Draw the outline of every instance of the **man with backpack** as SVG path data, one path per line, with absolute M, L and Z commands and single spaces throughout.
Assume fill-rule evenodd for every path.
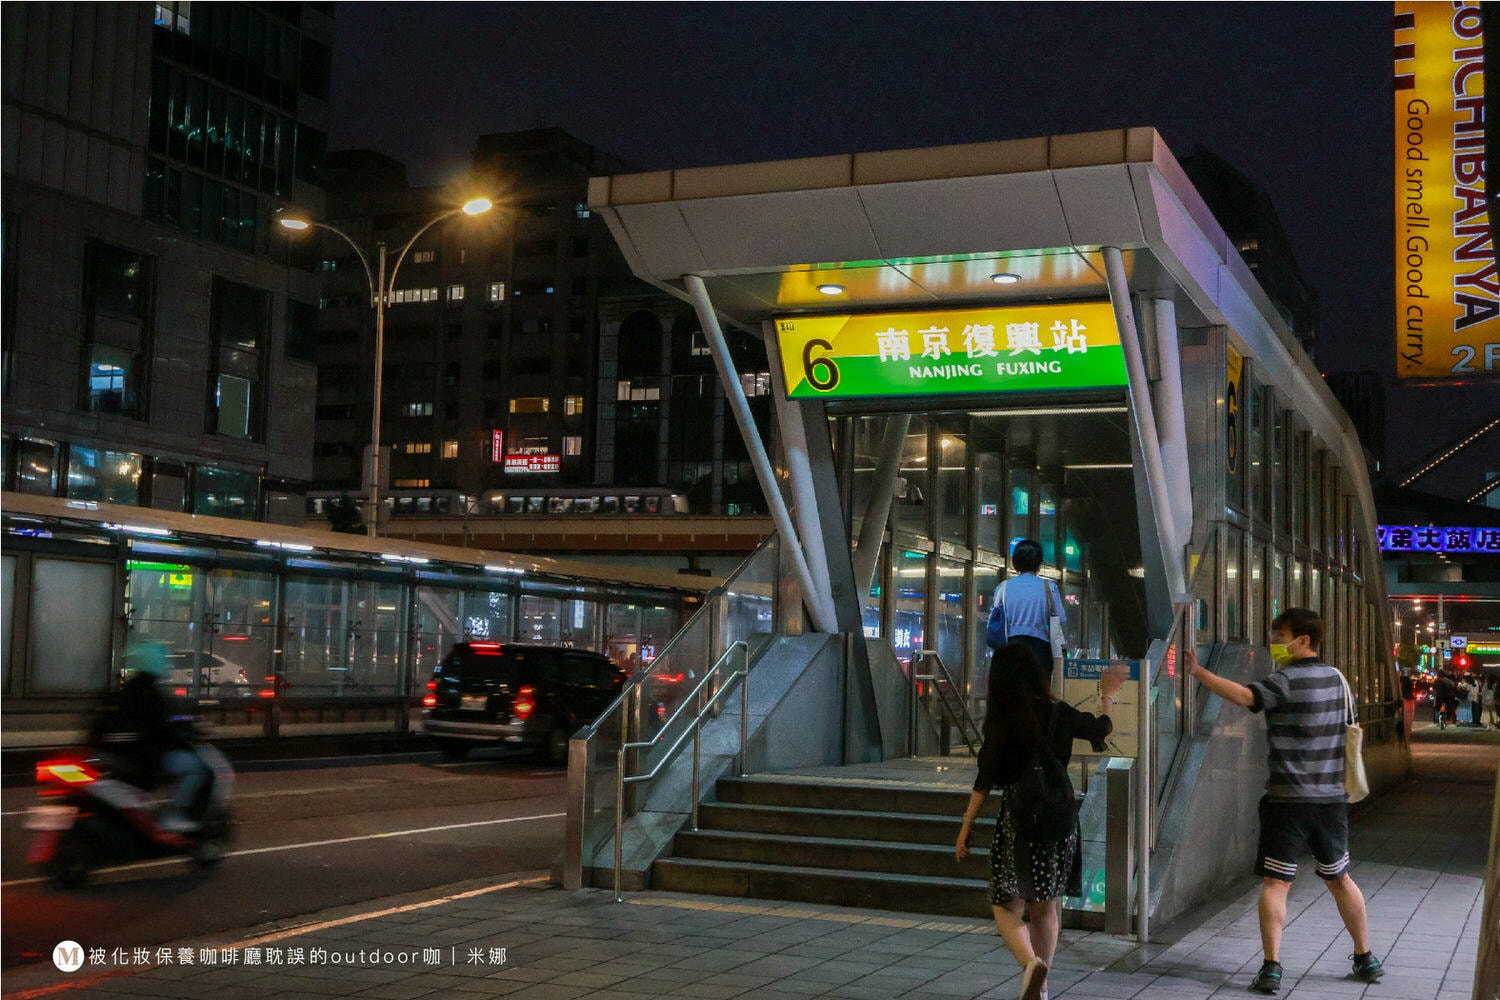
M 1317 873 L 1331 892 L 1355 950 L 1349 979 L 1375 983 L 1383 974 L 1382 964 L 1369 949 L 1365 899 L 1348 872 L 1348 806 L 1345 779 L 1346 684 L 1336 669 L 1319 658 L 1324 623 L 1315 611 L 1290 608 L 1273 619 L 1268 643 L 1278 671 L 1247 686 L 1220 677 L 1199 664 L 1191 644 L 1184 649 L 1184 662 L 1192 676 L 1219 697 L 1266 716 L 1269 765 L 1267 789 L 1258 806 L 1261 824 L 1256 872 L 1262 878 L 1259 912 L 1264 961 L 1249 988 L 1269 995 L 1279 991 L 1283 974 L 1279 955 L 1289 890 L 1297 872 L 1297 857 L 1306 847 L 1314 856 Z

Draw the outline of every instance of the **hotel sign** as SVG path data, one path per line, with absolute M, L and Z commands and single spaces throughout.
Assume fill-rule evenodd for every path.
M 1382 551 L 1399 552 L 1466 553 L 1500 553 L 1500 527 L 1450 527 L 1378 525 L 1378 544 Z
M 1500 376 L 1500 283 L 1486 205 L 1485 125 L 1483 36 L 1480 5 L 1424 2 L 1396 2 L 1394 40 L 1396 371 L 1398 379 L 1449 379 Z
M 780 358 L 790 399 L 831 399 L 1115 387 L 1127 385 L 1123 354 L 1112 308 L 1108 302 L 1036 304 L 953 311 L 787 317 L 776 321 Z

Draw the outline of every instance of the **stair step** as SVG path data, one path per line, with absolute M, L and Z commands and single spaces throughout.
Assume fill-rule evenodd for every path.
M 788 858 L 796 858 L 800 865 L 819 869 L 885 873 L 925 877 L 936 875 L 983 880 L 988 879 L 990 863 L 988 849 L 979 849 L 979 838 L 976 833 L 976 849 L 961 863 L 955 861 L 953 841 L 931 845 L 900 842 L 820 837 L 813 838 L 702 829 L 678 832 L 674 842 L 674 857 L 774 865 Z
M 816 808 L 718 802 L 700 805 L 700 828 L 765 834 L 952 846 L 961 824 L 960 810 L 944 816 L 827 808 Z M 987 844 L 993 838 L 994 818 L 981 815 L 974 825 L 976 843 Z
M 967 788 L 938 789 L 894 783 L 821 782 L 752 777 L 748 778 L 722 778 L 716 783 L 715 798 L 720 802 L 821 809 L 856 810 L 897 814 L 960 816 L 967 804 L 970 793 Z M 981 815 L 993 815 L 998 806 L 998 797 L 992 796 L 986 803 Z
M 656 861 L 652 868 L 652 888 L 657 890 L 792 901 L 917 913 L 986 918 L 991 916 L 990 895 L 985 880 L 930 876 L 916 877 L 885 873 L 861 872 L 741 862 L 720 862 L 687 858 L 669 858 Z

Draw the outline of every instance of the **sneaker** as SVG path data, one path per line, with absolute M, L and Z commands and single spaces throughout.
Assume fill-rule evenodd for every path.
M 1249 989 L 1266 994 L 1275 994 L 1279 992 L 1283 974 L 1283 968 L 1279 962 L 1271 961 L 1265 961 L 1250 984 Z
M 1352 955 L 1353 966 L 1350 974 L 1347 978 L 1368 983 L 1377 982 L 1384 974 L 1383 966 L 1379 959 L 1374 956 L 1373 952 L 1368 952 L 1361 955 Z

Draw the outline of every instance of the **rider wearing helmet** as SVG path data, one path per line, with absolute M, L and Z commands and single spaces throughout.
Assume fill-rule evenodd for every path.
M 132 672 L 120 692 L 111 727 L 122 734 L 130 734 L 124 749 L 134 763 L 145 788 L 154 787 L 164 776 L 175 780 L 171 803 L 158 814 L 157 823 L 164 831 L 187 832 L 198 827 L 186 814 L 209 778 L 208 768 L 191 746 L 181 716 L 174 716 L 167 697 L 160 688 L 160 682 L 169 678 L 170 670 L 164 643 L 146 642 L 135 645 L 126 655 L 126 668 Z

